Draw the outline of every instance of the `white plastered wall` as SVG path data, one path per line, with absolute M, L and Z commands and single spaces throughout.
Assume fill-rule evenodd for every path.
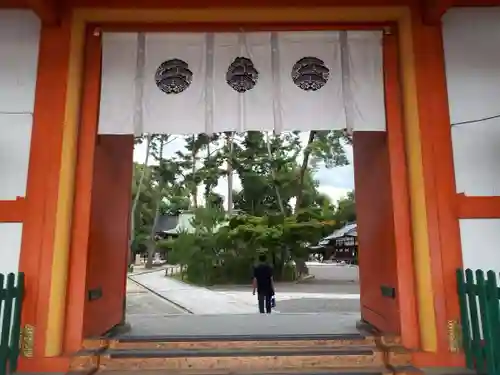
M 449 11 L 443 18 L 443 33 L 449 103 L 452 128 L 452 136 L 457 193 L 463 193 L 468 196 L 500 196 L 500 117 L 474 123 L 456 124 L 500 115 L 500 7 L 493 8 L 456 8 Z M 500 271 L 500 218 L 498 219 L 461 219 L 460 224 L 463 260 L 465 268 Z
M 23 10 L 0 10 L 0 200 L 14 200 L 18 197 L 25 197 L 28 170 L 34 102 L 38 57 L 38 49 L 40 33 L 40 23 L 38 19 L 31 11 Z M 18 272 L 19 267 L 19 259 L 21 243 L 22 223 L 0 223 L 0 273 Z

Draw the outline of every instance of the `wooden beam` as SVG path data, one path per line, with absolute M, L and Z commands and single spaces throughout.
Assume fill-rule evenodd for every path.
M 458 7 L 489 7 L 500 6 L 500 0 L 453 0 L 453 6 Z
M 442 17 L 446 12 L 449 9 L 453 6 L 454 0 L 421 0 L 422 10 L 422 15 L 424 24 L 431 25 L 439 25 Z
M 0 1 L 0 9 L 5 9 L 12 8 L 23 9 L 28 8 L 26 4 L 26 1 L 22 0 L 2 0 L 4 1 Z
M 500 218 L 500 196 L 466 196 L 463 194 L 457 194 L 456 199 L 456 208 L 457 218 L 462 219 L 483 219 Z
M 0 223 L 23 222 L 24 219 L 25 207 L 26 206 L 24 197 L 17 197 L 17 199 L 8 201 L 0 200 Z
M 64 0 L 73 8 L 85 7 L 94 8 L 98 7 L 105 8 L 119 8 L 148 9 L 171 8 L 180 8 L 187 9 L 198 8 L 229 7 L 234 8 L 239 7 L 243 8 L 248 7 L 250 3 L 244 0 L 185 0 L 177 3 L 172 0 L 69 0 Z M 342 7 L 362 7 L 385 6 L 389 7 L 410 6 L 416 3 L 417 0 L 309 0 L 306 6 L 327 7 L 335 6 Z M 252 0 L 252 7 L 261 7 L 265 8 L 282 6 L 291 7 L 304 7 L 304 0 Z
M 56 0 L 26 0 L 27 4 L 37 15 L 40 19 L 43 25 L 50 26 L 57 26 L 60 22 L 59 11 Z

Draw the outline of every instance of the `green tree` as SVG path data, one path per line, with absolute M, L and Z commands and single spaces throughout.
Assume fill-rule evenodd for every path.
M 158 164 L 153 166 L 153 173 L 154 185 L 153 189 L 154 211 L 154 217 L 152 225 L 150 229 L 149 238 L 147 245 L 148 253 L 146 268 L 152 268 L 153 256 L 156 250 L 156 230 L 159 218 L 162 213 L 162 208 L 165 204 L 166 190 L 170 187 L 177 185 L 176 181 L 181 171 L 180 169 L 180 165 L 173 160 L 164 158 L 164 151 L 166 146 L 171 140 L 171 136 L 163 134 L 153 136 L 151 143 L 151 154 L 153 158 Z
M 135 162 L 134 167 L 133 173 L 134 177 L 133 182 L 133 198 L 131 212 L 129 245 L 128 262 L 129 268 L 133 261 L 133 253 L 134 255 L 133 245 L 135 236 L 136 222 L 136 216 L 137 208 L 141 194 L 144 181 L 146 176 L 147 168 L 142 168 L 137 174 Z M 146 147 L 145 158 L 143 165 L 147 167 L 150 155 L 151 135 L 136 137 L 134 141 L 134 145 L 141 144 L 144 142 L 146 143 Z
M 294 155 L 299 151 L 298 136 L 294 134 L 270 135 L 255 131 L 247 133 L 233 142 L 233 156 L 231 162 L 242 183 L 242 191 L 233 193 L 235 208 L 254 215 L 263 215 L 267 213 L 278 212 L 282 214 L 288 214 L 292 212 L 288 202 L 294 193 L 292 185 L 295 179 L 296 159 Z
M 163 191 L 163 199 L 159 200 L 156 199 L 157 189 L 157 180 L 155 176 L 156 170 L 156 166 L 145 166 L 142 164 L 134 163 L 134 171 L 132 187 L 132 197 L 136 197 L 139 186 L 139 181 L 142 175 L 141 192 L 134 215 L 134 219 L 137 224 L 134 229 L 133 236 L 132 249 L 133 253 L 146 251 L 153 227 L 158 205 L 158 210 L 161 215 L 178 215 L 180 212 L 188 210 L 190 205 L 189 194 L 186 188 L 176 181 L 170 182 Z
M 164 191 L 164 198 L 162 207 L 163 207 L 161 214 L 164 215 L 170 215 L 175 216 L 180 214 L 181 212 L 189 210 L 190 205 L 189 191 L 180 181 L 176 180 L 171 182 Z
M 356 221 L 356 213 L 355 192 L 353 191 L 349 192 L 345 198 L 340 199 L 337 203 L 337 207 L 335 215 L 338 222 L 344 224 Z
M 189 208 L 195 211 L 194 227 L 196 233 L 183 233 L 174 241 L 168 241 L 168 247 L 173 249 L 170 256 L 181 264 L 186 265 L 189 279 L 200 277 L 199 282 L 208 283 L 241 280 L 248 280 L 251 265 L 259 252 L 266 251 L 283 278 L 289 260 L 294 260 L 301 272 L 306 272 L 307 245 L 316 242 L 334 228 L 346 222 L 355 220 L 355 202 L 353 192 L 335 204 L 326 196 L 318 191 L 318 183 L 314 178 L 314 172 L 320 165 L 332 168 L 347 164 L 344 146 L 351 141 L 341 132 L 318 131 L 310 133 L 305 145 L 299 132 L 275 134 L 254 131 L 241 134 L 232 132 L 210 135 L 202 134 L 185 138 L 185 149 L 176 153 L 175 157 L 167 159 L 163 157 L 164 146 L 173 138 L 166 136 L 151 136 L 150 144 L 151 156 L 155 165 L 136 165 L 134 172 L 133 199 L 137 200 L 134 221 L 139 223 L 134 231 L 134 248 L 148 249 L 148 266 L 151 266 L 152 258 L 158 244 L 155 237 L 156 223 L 161 214 L 176 215 Z M 213 191 L 222 176 L 228 176 L 228 215 L 224 216 L 224 198 Z M 242 186 L 240 191 L 232 191 L 232 177 L 234 172 L 240 178 Z M 203 183 L 205 208 L 198 203 L 198 190 Z M 241 213 L 233 217 L 232 206 Z M 296 198 L 295 207 L 290 207 L 290 201 Z M 224 220 L 228 225 L 221 225 Z
M 308 254 L 307 245 L 318 241 L 322 236 L 324 230 L 331 230 L 331 225 L 303 213 L 299 216 L 294 215 L 286 217 L 279 214 L 262 216 L 239 215 L 226 218 L 222 211 L 211 208 L 200 208 L 195 211 L 193 222 L 194 233 L 182 233 L 177 239 L 170 241 L 172 250 L 170 258 L 182 265 L 182 269 L 187 269 L 187 276 L 190 281 L 206 285 L 220 283 L 248 283 L 251 278 L 252 266 L 260 253 L 265 252 L 274 265 L 277 280 L 288 280 L 295 278 L 295 273 L 287 273 L 291 259 L 297 263 L 307 258 Z
M 344 132 L 335 130 L 333 131 L 310 131 L 307 143 L 303 151 L 303 158 L 301 167 L 299 171 L 296 197 L 295 212 L 303 207 L 307 207 L 303 202 L 306 173 L 311 164 L 315 168 L 318 164 L 322 164 L 327 168 L 332 168 L 347 165 L 348 161 L 345 151 L 344 145 L 350 142 Z
M 137 199 L 135 209 L 132 214 L 134 216 L 130 219 L 135 223 L 131 234 L 132 240 L 131 247 L 133 253 L 146 250 L 147 242 L 150 230 L 153 224 L 155 211 L 154 188 L 153 171 L 152 167 L 141 164 L 134 163 L 134 169 L 132 187 L 132 196 L 134 200 Z
M 178 151 L 176 154 L 177 158 L 177 162 L 182 171 L 185 185 L 190 192 L 192 203 L 192 208 L 195 209 L 199 207 L 198 196 L 198 189 L 200 184 L 205 180 L 208 184 L 210 188 L 218 180 L 213 173 L 213 168 L 217 166 L 217 159 L 212 157 L 210 149 L 210 144 L 216 140 L 217 135 L 198 134 L 198 135 L 189 136 L 185 138 L 185 151 Z M 202 160 L 202 151 L 209 151 L 208 157 L 205 157 L 204 163 Z

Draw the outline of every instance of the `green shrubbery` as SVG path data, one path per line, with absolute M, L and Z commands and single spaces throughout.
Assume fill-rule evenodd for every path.
M 246 284 L 251 281 L 253 267 L 260 253 L 266 253 L 269 262 L 273 265 L 276 281 L 293 281 L 306 272 L 306 268 L 294 265 L 303 265 L 308 256 L 307 245 L 316 242 L 333 228 L 334 222 L 326 223 L 306 212 L 288 217 L 277 215 L 259 217 L 247 215 L 239 215 L 227 220 L 222 212 L 211 209 L 201 208 L 196 211 L 193 225 L 195 229 L 192 233 L 180 233 L 177 238 L 163 242 L 161 246 L 169 249 L 169 262 L 179 264 L 186 270 L 183 277 L 190 282 L 203 285 L 238 283 Z

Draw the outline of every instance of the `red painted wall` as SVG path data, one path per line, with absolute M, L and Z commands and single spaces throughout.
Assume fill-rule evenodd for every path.
M 354 167 L 359 249 L 361 304 L 362 318 L 384 332 L 400 333 L 400 323 L 398 311 L 397 290 L 395 299 L 382 296 L 381 286 L 396 288 L 397 283 L 395 239 L 392 206 L 389 157 L 386 132 L 355 132 L 353 139 L 354 145 Z
M 125 293 L 127 266 L 127 253 L 129 233 L 129 221 L 131 205 L 131 190 L 134 136 L 126 135 L 100 135 L 97 141 L 95 154 L 91 210 L 91 219 L 89 241 L 89 249 L 87 269 L 85 311 L 83 329 L 83 337 L 90 337 L 102 334 L 121 322 L 122 318 Z M 89 290 L 101 289 L 102 293 L 101 297 L 94 300 L 89 300 Z

